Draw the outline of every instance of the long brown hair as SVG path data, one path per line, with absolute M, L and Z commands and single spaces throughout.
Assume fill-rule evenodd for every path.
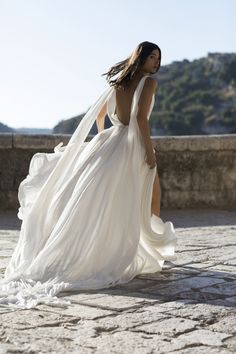
M 139 44 L 131 54 L 129 57 L 117 63 L 113 66 L 105 73 L 101 75 L 106 75 L 106 79 L 110 86 L 114 86 L 117 88 L 121 88 L 125 89 L 126 86 L 130 80 L 134 77 L 136 73 L 139 69 L 145 62 L 147 58 L 151 53 L 154 49 L 158 49 L 159 53 L 159 64 L 156 73 L 159 69 L 161 64 L 161 50 L 157 44 L 145 41 Z M 112 80 L 111 78 L 121 72 L 118 78 Z

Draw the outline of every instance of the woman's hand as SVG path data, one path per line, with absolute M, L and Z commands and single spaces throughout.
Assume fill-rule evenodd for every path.
M 150 169 L 153 169 L 156 165 L 156 158 L 155 151 L 154 149 L 151 151 L 146 153 L 145 161 L 149 166 Z

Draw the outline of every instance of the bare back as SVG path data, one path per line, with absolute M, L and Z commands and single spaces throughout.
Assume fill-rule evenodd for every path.
M 118 117 L 121 122 L 125 125 L 129 125 L 131 110 L 133 96 L 138 84 L 137 82 L 130 82 L 129 87 L 127 87 L 125 91 L 116 89 L 115 88 L 116 104 L 115 113 Z

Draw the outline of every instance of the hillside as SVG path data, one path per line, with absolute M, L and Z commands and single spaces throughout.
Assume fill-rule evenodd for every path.
M 52 129 L 46 128 L 23 128 L 25 127 L 19 128 L 12 128 L 2 123 L 0 123 L 0 133 L 8 133 L 25 134 L 52 134 Z
M 10 133 L 14 131 L 14 129 L 0 122 L 0 134 L 1 132 L 4 133 Z
M 60 133 L 67 134 L 71 134 L 74 132 L 82 118 L 83 118 L 84 114 L 82 114 L 77 116 L 76 116 L 69 119 L 63 120 L 58 123 L 53 129 L 53 133 L 55 134 Z M 92 127 L 91 132 L 91 134 L 95 134 L 96 132 L 96 131 L 95 127 Z
M 236 133 L 236 53 L 223 54 L 219 53 L 208 53 L 208 57 L 198 59 L 191 62 L 187 60 L 170 64 L 161 68 L 159 76 L 159 89 L 156 98 L 155 106 L 151 118 L 151 123 L 152 127 L 162 129 L 165 134 L 205 134 Z
M 162 66 L 158 73 L 158 79 L 159 87 L 156 95 L 154 108 L 150 118 L 151 131 L 152 135 L 178 135 L 236 133 L 236 53 L 208 53 L 207 57 L 205 57 L 191 61 L 186 59 L 182 61 L 176 61 L 168 65 Z M 61 121 L 54 127 L 53 132 L 58 133 L 67 133 L 72 134 L 78 125 L 85 113 L 84 113 L 70 119 Z M 104 124 L 107 129 L 112 124 L 107 116 Z M 96 124 L 94 124 L 89 134 L 95 134 L 97 131 Z
M 36 134 L 52 134 L 52 129 L 50 128 L 29 128 L 23 127 L 21 128 L 14 128 L 14 133 L 21 134 L 31 134 L 29 135 Z

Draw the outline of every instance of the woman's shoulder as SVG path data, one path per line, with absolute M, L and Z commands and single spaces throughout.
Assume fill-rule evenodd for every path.
M 150 76 L 148 76 L 145 81 L 144 85 L 147 90 L 152 92 L 156 92 L 158 87 L 158 83 L 157 78 Z

